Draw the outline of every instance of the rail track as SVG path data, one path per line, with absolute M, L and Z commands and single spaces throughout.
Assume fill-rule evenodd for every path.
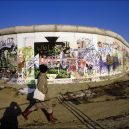
M 85 129 L 105 129 L 103 127 L 98 124 L 98 123 L 94 121 L 79 109 L 76 107 L 78 106 L 76 106 L 70 101 L 65 101 L 62 95 L 60 95 L 59 97 L 58 95 L 58 100 L 65 108 L 66 106 L 66 110 L 67 109 L 81 122 L 81 124 L 85 125 Z

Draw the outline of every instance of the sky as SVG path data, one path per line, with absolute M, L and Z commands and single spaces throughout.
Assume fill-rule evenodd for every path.
M 79 25 L 92 27 L 96 27 L 108 30 L 110 30 L 119 34 L 129 43 L 129 1 L 127 0 L 109 0 L 105 1 L 101 0 L 71 0 L 61 0 L 63 1 L 57 0 L 58 1 L 50 0 L 46 1 L 36 0 L 38 1 L 33 0 L 25 1 L 26 0 L 20 1 L 8 1 L 4 0 L 6 1 L 0 1 L 0 28 L 5 28 L 15 26 L 33 25 L 46 24 L 56 24 L 75 25 Z

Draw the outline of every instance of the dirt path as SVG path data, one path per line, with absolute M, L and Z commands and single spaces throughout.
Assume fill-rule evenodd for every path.
M 98 122 L 99 124 L 107 129 L 115 129 L 120 128 L 129 127 L 129 116 L 128 118 L 129 110 L 129 100 L 128 98 L 122 99 L 115 99 L 114 97 L 106 95 L 104 95 L 97 97 L 93 98 L 88 101 L 80 101 L 79 105 L 74 102 L 73 103 L 74 105 L 89 117 L 93 120 Z M 22 111 L 23 110 L 27 107 L 28 100 L 27 102 L 26 97 L 25 95 L 20 95 L 16 96 L 15 93 L 17 92 L 13 89 L 8 89 L 8 88 L 0 91 L 0 96 L 1 100 L 0 101 L 1 105 L 0 112 L 0 117 L 1 119 L 6 109 L 6 107 L 8 107 L 12 101 L 17 102 L 18 106 L 19 105 Z M 52 102 L 54 106 L 54 108 L 53 106 L 55 116 L 58 118 L 59 122 L 57 127 L 61 124 L 70 126 L 70 124 L 72 128 L 71 122 L 79 126 L 80 125 L 82 124 L 70 111 L 61 104 L 59 102 L 57 99 L 53 99 Z M 45 116 L 41 110 L 37 110 L 39 111 L 35 111 L 29 116 L 29 120 L 26 121 L 21 115 L 17 117 L 19 118 L 18 119 L 19 127 L 37 125 L 43 125 L 45 126 L 50 125 L 47 120 Z M 4 99 L 2 99 L 2 97 L 4 94 Z
M 113 84 L 108 84 L 103 87 L 102 86 L 92 87 L 89 89 L 94 95 L 93 97 L 86 99 L 74 99 L 68 100 L 76 107 L 95 122 L 96 122 L 104 128 L 107 129 L 129 129 L 129 82 L 126 78 L 126 80 L 112 83 Z M 19 127 L 32 127 L 41 126 L 47 129 L 48 127 L 53 128 L 61 127 L 64 128 L 76 128 L 80 129 L 87 128 L 86 125 L 82 124 L 82 121 L 81 121 L 61 103 L 56 99 L 52 99 L 54 114 L 58 119 L 58 123 L 53 126 L 47 120 L 43 112 L 44 111 L 39 110 L 35 111 L 29 115 L 29 119 L 27 121 L 20 115 L 17 116 L 17 122 Z M 19 107 L 22 112 L 27 106 L 28 106 L 29 102 L 26 95 L 20 95 L 17 94 L 17 90 L 15 88 L 7 87 L 6 88 L 0 89 L 0 119 L 4 116 L 8 108 L 12 102 L 16 102 Z M 72 88 L 71 86 L 71 92 L 72 90 L 73 86 Z M 12 116 L 7 116 L 10 117 Z

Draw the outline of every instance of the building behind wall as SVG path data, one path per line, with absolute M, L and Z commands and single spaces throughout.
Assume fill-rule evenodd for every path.
M 38 68 L 40 64 L 46 64 L 49 68 L 47 75 L 49 83 L 70 83 L 74 82 L 78 80 L 80 82 L 92 80 L 99 81 L 101 77 L 114 75 L 123 73 L 129 69 L 129 46 L 127 42 L 119 35 L 111 31 L 103 30 L 96 28 L 84 27 L 80 26 L 60 25 L 35 25 L 33 26 L 25 26 L 8 28 L 4 29 L 0 29 L 0 78 L 3 79 L 11 80 L 13 75 L 13 81 L 15 81 L 19 84 L 28 83 L 35 83 L 35 81 L 39 72 Z

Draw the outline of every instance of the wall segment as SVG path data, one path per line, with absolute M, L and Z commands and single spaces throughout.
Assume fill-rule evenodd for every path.
M 114 75 L 129 70 L 129 46 L 127 42 L 119 35 L 111 31 L 104 30 L 93 27 L 88 27 L 65 25 L 36 25 L 34 26 L 20 26 L 4 29 L 0 29 L 0 59 L 1 57 L 0 66 L 0 75 L 1 79 L 5 78 L 9 81 L 15 81 L 20 84 L 27 83 L 35 83 L 35 81 L 39 72 L 38 67 L 40 64 L 44 64 L 48 65 L 49 69 L 48 74 L 47 73 L 49 83 L 71 83 L 77 80 L 81 82 L 90 80 L 94 81 L 99 81 L 101 77 Z

